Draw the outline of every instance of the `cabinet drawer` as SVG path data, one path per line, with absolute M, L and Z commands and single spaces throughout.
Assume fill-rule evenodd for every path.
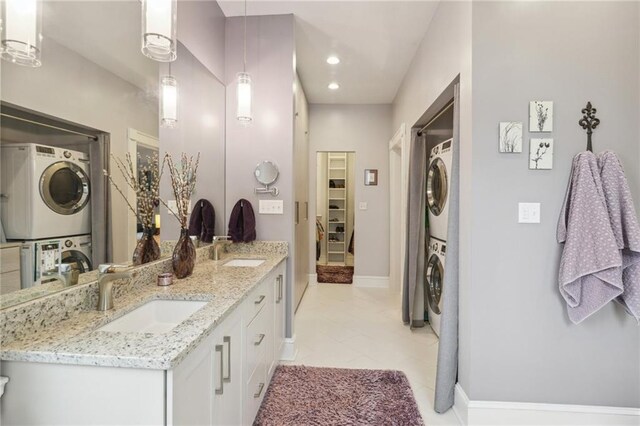
M 20 247 L 13 247 L 0 249 L 0 273 L 3 273 L 15 271 L 20 271 Z
M 268 383 L 266 383 L 266 378 L 265 363 L 259 363 L 258 366 L 249 380 L 247 384 L 247 393 L 245 396 L 246 405 L 245 410 L 245 420 L 243 423 L 246 425 L 251 425 L 254 421 L 268 387 Z
M 21 289 L 21 275 L 19 269 L 18 271 L 14 271 L 0 274 L 0 294 L 5 294 L 13 292 Z
M 256 289 L 251 293 L 245 302 L 244 310 L 244 314 L 245 324 L 250 323 L 263 308 L 268 302 L 270 286 L 268 284 L 268 280 L 264 280 L 267 281 L 263 283 Z
M 265 356 L 265 350 L 268 340 L 273 337 L 268 335 L 267 320 L 266 310 L 262 310 L 247 327 L 246 340 L 246 350 L 247 374 L 250 376 L 254 371 L 257 365 L 262 362 Z

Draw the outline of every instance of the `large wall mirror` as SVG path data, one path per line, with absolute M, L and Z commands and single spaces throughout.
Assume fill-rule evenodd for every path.
M 210 200 L 222 221 L 224 209 L 224 130 L 225 86 L 182 44 L 178 43 L 178 58 L 170 65 L 154 61 L 141 53 L 141 3 L 137 0 L 125 1 L 46 1 L 42 3 L 42 21 L 41 66 L 32 68 L 2 60 L 0 101 L 1 240 L 4 260 L 5 249 L 19 249 L 19 272 L 0 276 L 0 309 L 66 288 L 54 277 L 70 263 L 79 273 L 76 285 L 82 285 L 98 278 L 95 270 L 100 263 L 130 263 L 142 226 L 126 204 L 136 206 L 135 192 L 129 189 L 114 160 L 131 155 L 135 168 L 162 158 L 167 151 L 174 156 L 184 152 L 191 155 L 201 154 L 201 167 L 194 197 Z M 177 126 L 170 128 L 161 128 L 159 113 L 159 80 L 170 73 L 177 79 Z M 165 256 L 169 255 L 179 231 L 179 223 L 159 205 L 155 215 L 155 235 Z M 172 200 L 167 170 L 159 190 L 163 199 Z M 102 172 L 107 169 L 122 193 L 113 187 Z M 222 223 L 217 223 L 216 230 L 222 232 Z

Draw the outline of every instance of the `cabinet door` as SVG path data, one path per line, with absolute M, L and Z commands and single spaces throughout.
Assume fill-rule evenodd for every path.
M 224 322 L 220 328 L 216 343 L 217 350 L 215 356 L 214 366 L 219 369 L 217 373 L 223 379 L 216 382 L 217 388 L 214 393 L 214 425 L 240 425 L 243 413 L 242 404 L 243 383 L 242 372 L 242 355 L 243 333 L 241 310 L 237 309 Z
M 286 298 L 286 289 L 285 268 L 283 264 L 277 269 L 276 282 L 276 292 L 274 302 L 275 300 L 274 326 L 275 330 L 274 335 L 274 356 L 276 361 L 281 360 L 285 337 Z
M 216 364 L 214 342 L 216 338 L 216 332 L 206 339 L 174 369 L 167 372 L 167 425 L 209 425 L 213 423 L 212 412 L 214 384 L 219 382 L 218 371 L 214 368 Z

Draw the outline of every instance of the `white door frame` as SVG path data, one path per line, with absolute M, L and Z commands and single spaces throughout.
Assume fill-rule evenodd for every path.
M 390 181 L 390 287 L 401 293 L 402 283 L 404 279 L 404 267 L 406 252 L 407 207 L 408 185 L 408 171 L 409 149 L 405 123 L 402 123 L 392 138 L 389 143 Z
M 134 171 L 134 173 L 137 173 L 137 150 L 138 146 L 159 150 L 159 139 L 155 137 L 132 128 L 128 128 L 127 133 L 128 141 L 127 152 L 131 155 Z M 137 218 L 129 211 L 127 226 L 127 245 L 128 249 L 127 253 L 133 253 L 137 243 Z M 137 202 L 137 198 L 134 190 L 127 185 L 126 190 L 127 200 L 133 200 L 132 206 L 136 206 Z

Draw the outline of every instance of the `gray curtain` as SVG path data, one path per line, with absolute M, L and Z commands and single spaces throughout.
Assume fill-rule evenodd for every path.
M 458 285 L 459 275 L 459 169 L 460 162 L 459 157 L 459 83 L 454 88 L 454 122 L 452 152 L 453 156 L 450 177 L 449 216 L 447 235 L 447 251 L 444 271 L 443 294 L 443 303 L 441 316 L 436 383 L 434 407 L 436 412 L 443 413 L 454 405 L 454 388 L 457 380 L 458 360 L 458 307 L 459 289 Z
M 402 300 L 402 310 L 403 322 L 412 326 L 424 326 L 424 313 L 422 312 L 419 319 L 414 322 L 414 304 L 417 286 L 421 286 L 423 281 L 425 258 L 425 216 L 426 202 L 425 198 L 426 182 L 426 170 L 427 164 L 425 135 L 418 136 L 418 129 L 412 129 L 410 151 L 408 201 L 408 210 L 406 253 L 404 269 L 404 276 Z

